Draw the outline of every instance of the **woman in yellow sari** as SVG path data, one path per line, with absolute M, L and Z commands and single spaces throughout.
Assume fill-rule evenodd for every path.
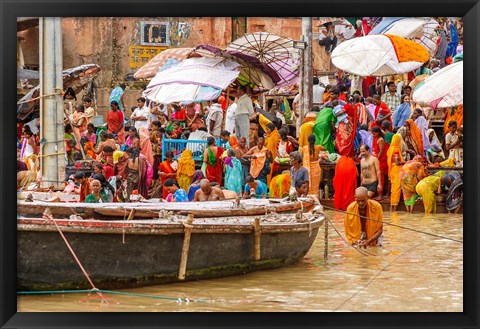
M 195 163 L 192 156 L 192 152 L 190 149 L 186 148 L 182 153 L 181 157 L 178 160 L 177 181 L 181 189 L 188 191 L 189 188 L 192 182 L 192 178 L 195 171 Z
M 308 138 L 308 146 L 303 146 L 302 150 L 303 162 L 303 166 L 308 170 L 309 176 L 309 186 L 308 195 L 314 195 L 319 197 L 319 187 L 320 183 L 321 169 L 319 161 L 319 155 L 321 151 L 325 151 L 325 148 L 321 145 L 315 145 L 316 141 L 315 135 L 311 134 Z
M 445 173 L 445 171 L 440 171 L 436 173 L 421 180 L 416 186 L 416 193 L 422 197 L 425 210 L 425 214 L 436 214 L 436 204 L 435 193 L 441 193 L 441 185 L 440 187 L 442 177 Z
M 416 186 L 419 181 L 426 177 L 425 168 L 423 164 L 420 156 L 416 156 L 411 160 L 406 162 L 402 167 L 400 171 L 400 180 L 404 201 L 406 207 L 408 212 L 412 213 L 415 204 L 418 197 L 416 193 Z
M 291 181 L 290 172 L 288 171 L 284 171 L 284 173 L 277 175 L 273 177 L 269 186 L 269 196 L 275 198 L 283 198 L 288 196 L 291 185 Z
M 448 108 L 445 110 L 444 117 L 444 134 L 446 135 L 449 131 L 449 122 L 453 120 L 457 122 L 457 126 L 459 127 L 464 124 L 463 123 L 463 105 L 459 105 L 459 106 Z
M 400 172 L 402 167 L 405 163 L 401 153 L 402 137 L 398 134 L 394 134 L 392 138 L 390 146 L 387 152 L 388 175 L 391 183 L 390 210 L 392 212 L 396 211 L 400 200 L 401 192 Z
M 28 187 L 31 183 L 36 182 L 39 168 L 39 160 L 37 154 L 32 154 L 27 157 L 23 157 L 23 162 L 27 165 L 27 170 L 21 171 L 17 173 L 17 188 L 22 190 Z
M 274 160 L 277 155 L 277 149 L 280 138 L 280 135 L 276 126 L 260 113 L 260 123 L 263 127 L 262 121 L 268 120 L 268 122 L 265 126 L 266 135 L 265 142 L 265 147 L 269 150 L 271 155 Z M 274 163 L 271 167 L 270 173 L 267 176 L 267 186 L 269 185 L 272 177 L 272 173 L 273 173 L 275 169 Z

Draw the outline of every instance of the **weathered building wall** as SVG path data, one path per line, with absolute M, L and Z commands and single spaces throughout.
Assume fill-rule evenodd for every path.
M 232 40 L 232 17 L 159 17 L 155 18 L 127 17 L 75 17 L 62 19 L 63 39 L 63 69 L 70 68 L 84 64 L 95 63 L 101 66 L 101 71 L 95 80 L 97 88 L 97 108 L 102 115 L 108 111 L 108 97 L 110 92 L 120 81 L 124 81 L 126 75 L 134 72 L 139 68 L 131 68 L 129 46 L 141 46 L 141 21 L 149 21 L 168 22 L 170 26 L 170 47 L 193 47 L 203 44 L 212 44 L 224 49 Z M 246 27 L 246 33 L 264 31 L 289 37 L 297 41 L 301 36 L 301 18 L 248 17 Z M 26 64 L 39 64 L 39 31 L 37 27 L 17 34 L 23 37 L 22 47 Z M 140 87 L 141 83 L 127 82 L 127 89 L 125 93 L 125 102 L 128 116 L 130 107 L 136 106 L 136 100 L 141 94 Z M 318 48 L 314 44 L 314 63 L 318 63 L 315 59 Z M 183 27 L 180 32 L 180 22 Z M 80 93 L 79 100 L 83 97 Z

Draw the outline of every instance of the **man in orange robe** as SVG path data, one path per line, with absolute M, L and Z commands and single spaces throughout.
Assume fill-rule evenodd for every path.
M 355 191 L 355 201 L 351 203 L 347 209 L 347 213 L 345 216 L 345 234 L 350 244 L 362 247 L 382 245 L 381 244 L 383 229 L 383 213 L 382 206 L 376 201 L 368 198 L 368 190 L 364 187 L 358 187 Z

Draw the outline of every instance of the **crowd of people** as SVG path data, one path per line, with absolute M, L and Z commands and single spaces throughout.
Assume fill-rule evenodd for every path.
M 65 192 L 79 192 L 81 202 L 127 202 L 141 198 L 158 198 L 170 202 L 181 202 L 230 198 L 305 196 L 310 195 L 322 198 L 326 182 L 321 180 L 321 163 L 336 163 L 333 184 L 334 203 L 337 209 L 346 210 L 354 198 L 357 186 L 366 187 L 368 198 L 380 201 L 385 197 L 390 198 L 391 211 L 396 211 L 402 196 L 407 210 L 411 212 L 419 198 L 423 199 L 426 213 L 435 213 L 436 195 L 445 193 L 448 211 L 458 211 L 462 202 L 462 175 L 450 168 L 462 167 L 463 155 L 463 115 L 462 106 L 445 110 L 445 137 L 440 140 L 430 126 L 423 108 L 411 102 L 411 88 L 407 85 L 398 93 L 394 80 L 387 82 L 382 96 L 375 94 L 365 97 L 357 90 L 350 94 L 347 80 L 343 76 L 336 85 L 321 86 L 319 79 L 314 77 L 314 107 L 305 114 L 299 132 L 295 133 L 294 121 L 301 115 L 296 96 L 291 105 L 280 97 L 269 102 L 265 110 L 247 87 L 241 86 L 227 97 L 223 95 L 218 99 L 203 105 L 195 103 L 157 104 L 139 96 L 130 116 L 126 117 L 122 98 L 110 101 L 110 110 L 106 117 L 106 125 L 95 127 L 90 116 L 92 101 L 86 98 L 65 121 L 65 142 L 68 166 L 74 166 L 78 160 L 87 159 L 94 161 L 92 176 L 87 177 L 82 171 L 70 176 Z M 23 137 L 19 140 L 18 181 L 20 188 L 37 178 L 32 173 L 38 170 L 38 162 L 34 159 L 40 147 L 37 135 L 33 134 L 29 126 L 23 126 Z M 163 149 L 164 139 L 192 141 L 186 144 L 179 143 L 169 149 Z M 435 168 L 436 174 L 428 175 L 427 168 Z M 449 168 L 447 173 L 436 167 Z M 206 144 L 194 144 L 204 140 Z
M 420 75 L 433 73 L 450 62 L 453 56 L 464 51 L 461 43 L 445 58 L 433 59 L 415 71 L 382 79 L 373 77 L 359 78 L 337 70 L 335 83 L 324 85 L 317 76 L 313 80 L 313 106 L 307 111 L 300 108 L 300 93 L 293 101 L 281 96 L 260 104 L 259 97 L 249 87 L 240 85 L 212 101 L 199 103 L 187 102 L 160 104 L 138 96 L 136 106 L 126 107 L 124 93 L 126 86 L 122 83 L 111 91 L 105 125 L 94 126 L 94 108 L 92 99 L 85 98 L 78 105 L 74 90 L 67 90 L 64 95 L 67 115 L 65 119 L 65 146 L 67 167 L 75 167 L 79 160 L 91 160 L 93 171 L 92 175 L 79 171 L 66 179 L 65 192 L 80 194 L 80 202 L 129 202 L 141 199 L 159 198 L 168 202 L 183 202 L 234 198 L 304 196 L 328 197 L 324 187 L 330 187 L 336 209 L 346 210 L 355 198 L 355 190 L 361 185 L 360 196 L 366 193 L 369 200 L 390 199 L 390 211 L 396 211 L 402 198 L 408 212 L 413 212 L 415 204 L 422 198 L 426 213 L 435 213 L 438 195 L 444 194 L 448 211 L 459 211 L 463 198 L 462 173 L 454 170 L 463 166 L 463 106 L 443 109 L 444 130 L 435 132 L 430 123 L 435 111 L 413 103 L 410 82 Z M 25 189 L 40 179 L 38 155 L 43 145 L 38 135 L 38 119 L 35 125 L 23 125 L 18 137 L 17 180 L 19 189 Z M 321 37 L 321 44 L 330 52 L 336 47 L 335 29 L 329 24 Z M 332 187 L 322 178 L 322 163 L 336 164 Z M 163 144 L 164 140 L 188 142 Z

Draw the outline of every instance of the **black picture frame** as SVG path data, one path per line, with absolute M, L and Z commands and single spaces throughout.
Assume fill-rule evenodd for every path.
M 196 328 L 332 328 L 338 327 L 367 328 L 423 328 L 478 328 L 478 282 L 479 278 L 478 263 L 479 216 L 477 207 L 480 190 L 478 179 L 480 150 L 479 146 L 479 75 L 480 6 L 477 0 L 450 0 L 386 1 L 370 0 L 364 1 L 342 0 L 328 1 L 300 0 L 296 1 L 276 0 L 215 1 L 211 0 L 115 1 L 48 1 L 0 0 L 1 30 L 2 35 L 0 53 L 1 59 L 0 116 L 2 151 L 0 170 L 0 235 L 1 250 L 0 287 L 1 300 L 0 323 L 2 328 Z M 464 313 L 285 313 L 217 313 L 213 314 L 199 313 L 190 314 L 178 313 L 22 313 L 16 313 L 16 202 L 14 166 L 15 142 L 15 103 L 16 69 L 14 64 L 16 56 L 16 17 L 61 16 L 134 16 L 143 17 L 147 15 L 153 17 L 186 16 L 200 17 L 205 16 L 288 16 L 292 17 L 315 16 L 443 16 L 464 18 L 465 68 L 465 143 L 466 151 L 464 165 L 465 178 L 464 220 Z

